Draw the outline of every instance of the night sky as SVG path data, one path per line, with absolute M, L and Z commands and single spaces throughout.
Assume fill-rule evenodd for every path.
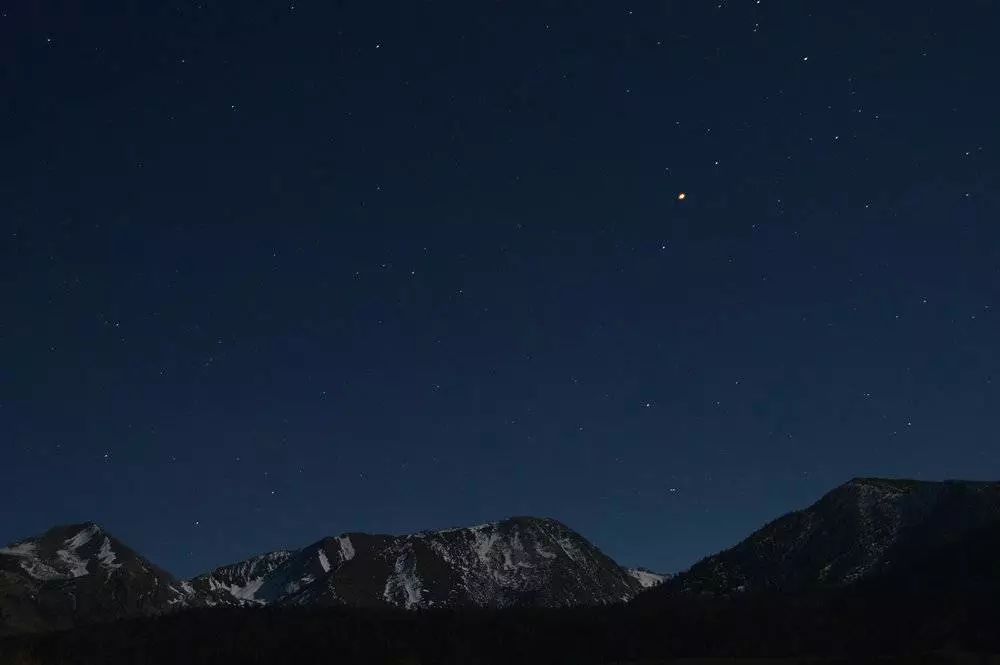
M 561 518 L 623 564 L 675 572 L 854 476 L 996 479 L 1000 476 L 1000 62 L 997 47 L 1000 4 L 993 2 L 742 0 L 632 2 L 481 1 L 105 2 L 63 1 L 0 5 L 0 541 L 9 542 L 58 524 L 92 519 L 178 576 L 186 576 L 263 551 L 303 545 L 343 531 L 410 532 L 530 514 Z

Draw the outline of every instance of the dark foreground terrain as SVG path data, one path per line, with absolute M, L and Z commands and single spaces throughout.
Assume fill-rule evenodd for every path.
M 344 609 L 236 608 L 196 609 L 156 618 L 131 619 L 52 633 L 15 636 L 0 642 L 0 663 L 24 665 L 118 664 L 181 665 L 204 663 L 311 663 L 501 665 L 537 663 L 606 665 L 610 663 L 727 662 L 726 658 L 747 657 L 784 662 L 989 663 L 1000 661 L 976 654 L 1000 653 L 1000 613 L 995 595 L 988 592 L 957 595 L 941 593 L 915 595 L 896 589 L 890 597 L 880 589 L 859 593 L 793 598 L 761 595 L 732 601 L 681 602 L 654 607 L 621 606 L 596 609 L 472 610 L 417 611 Z

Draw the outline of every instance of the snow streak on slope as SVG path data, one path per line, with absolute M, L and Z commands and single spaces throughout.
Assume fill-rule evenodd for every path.
M 337 538 L 340 545 L 341 559 L 343 563 L 352 559 L 353 559 L 356 553 L 353 544 L 349 535 L 343 535 Z
M 116 555 L 112 548 L 111 539 L 105 536 L 97 556 L 98 559 L 105 568 L 114 569 L 120 568 L 122 564 L 116 562 Z
M 412 551 L 404 550 L 398 554 L 394 563 L 393 572 L 386 581 L 385 588 L 383 594 L 384 599 L 391 604 L 409 609 L 414 609 L 420 605 L 423 591 L 420 579 L 416 570 L 416 563 Z
M 331 568 L 330 563 L 326 554 L 323 549 L 318 549 L 318 559 L 321 566 L 324 572 L 329 572 Z

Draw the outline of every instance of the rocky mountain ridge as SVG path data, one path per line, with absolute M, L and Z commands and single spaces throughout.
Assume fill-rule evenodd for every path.
M 772 521 L 730 549 L 704 559 L 649 593 L 652 597 L 678 595 L 728 595 L 764 591 L 796 593 L 842 588 L 879 576 L 893 569 L 898 563 L 919 560 L 926 551 L 945 546 L 989 525 L 1000 524 L 1000 482 L 948 481 L 938 482 L 857 477 L 829 492 L 812 505 Z
M 517 517 L 482 525 L 398 536 L 351 533 L 323 539 L 296 551 L 271 551 L 187 580 L 178 580 L 143 558 L 94 523 L 63 526 L 0 549 L 0 632 L 69 627 L 83 621 L 156 613 L 192 607 L 275 605 L 338 605 L 416 609 L 440 607 L 550 607 L 624 602 L 663 579 L 654 573 L 624 569 L 575 532 L 553 518 Z
M 297 551 L 265 555 L 197 577 L 184 585 L 192 604 L 223 605 L 263 604 L 338 604 L 416 608 L 469 606 L 480 607 L 590 605 L 627 601 L 644 588 L 656 583 L 658 576 L 650 573 L 638 576 L 622 568 L 579 535 L 554 519 L 518 517 L 483 525 L 398 536 L 351 533 L 324 539 Z

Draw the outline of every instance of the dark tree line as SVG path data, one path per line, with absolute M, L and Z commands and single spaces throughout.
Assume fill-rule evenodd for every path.
M 98 624 L 58 633 L 19 636 L 0 642 L 0 662 L 24 665 L 123 665 L 195 665 L 205 663 L 314 663 L 383 665 L 477 665 L 657 663 L 693 656 L 830 657 L 845 663 L 884 657 L 886 662 L 960 662 L 932 653 L 944 651 L 1000 653 L 1000 614 L 995 597 L 897 597 L 889 600 L 854 594 L 798 598 L 759 596 L 730 601 L 679 601 L 655 607 L 613 607 L 592 609 L 412 612 L 347 609 L 203 609 L 159 617 Z

